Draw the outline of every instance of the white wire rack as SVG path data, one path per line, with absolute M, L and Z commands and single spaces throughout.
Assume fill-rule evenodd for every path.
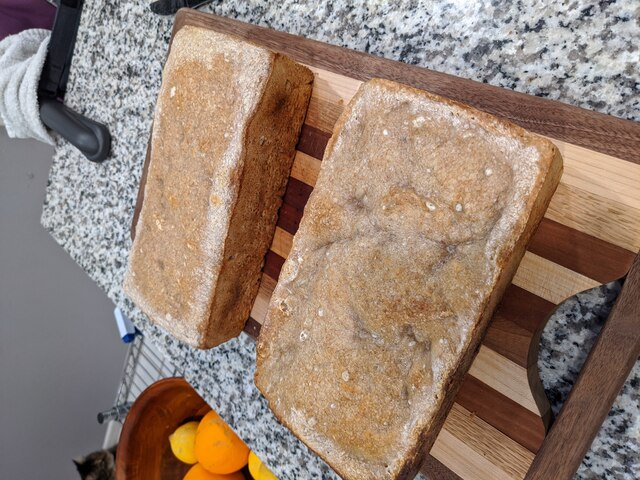
M 144 336 L 138 335 L 130 345 L 126 357 L 121 381 L 113 407 L 97 414 L 99 424 L 110 421 L 123 422 L 132 404 L 142 391 L 155 382 L 161 379 L 180 375 L 179 371 L 158 352 Z

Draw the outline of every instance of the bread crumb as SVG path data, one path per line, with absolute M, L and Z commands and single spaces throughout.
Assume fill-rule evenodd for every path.
M 489 167 L 485 168 L 484 172 L 485 176 L 491 176 L 493 172 L 494 171 L 490 168 Z
M 455 211 L 458 212 L 462 212 L 463 210 L 463 205 L 459 203 L 458 202 L 455 206 Z
M 390 135 L 389 134 L 389 131 L 386 129 L 383 130 L 383 135 L 386 136 Z

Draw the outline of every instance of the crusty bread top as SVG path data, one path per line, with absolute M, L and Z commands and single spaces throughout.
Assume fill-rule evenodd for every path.
M 240 39 L 197 27 L 184 26 L 175 35 L 163 73 L 163 79 L 156 107 L 151 145 L 151 155 L 145 192 L 124 286 L 128 295 L 149 317 L 170 322 L 178 336 L 193 345 L 200 344 L 206 332 L 198 321 L 209 317 L 214 289 L 222 262 L 222 256 L 232 210 L 238 194 L 239 176 L 242 171 L 244 140 L 247 121 L 256 109 L 272 68 L 274 53 Z
M 259 340 L 256 381 L 277 417 L 345 478 L 392 478 L 407 473 L 408 463 L 423 453 L 417 450 L 432 433 L 431 424 L 443 402 L 455 372 L 493 298 L 500 275 L 517 259 L 512 257 L 550 169 L 559 179 L 559 155 L 551 143 L 491 116 L 416 89 L 382 80 L 365 82 L 340 118 L 326 151 L 319 177 L 275 290 Z

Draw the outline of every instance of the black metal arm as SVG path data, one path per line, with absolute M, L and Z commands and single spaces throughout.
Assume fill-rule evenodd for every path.
M 111 137 L 107 127 L 84 116 L 63 105 L 61 100 L 66 92 L 66 88 L 73 51 L 82 8 L 82 0 L 60 0 L 48 48 L 47 57 L 42 71 L 38 94 L 40 106 L 40 114 L 42 122 L 49 128 L 57 132 L 75 146 L 90 160 L 94 162 L 101 162 L 106 159 L 110 152 Z

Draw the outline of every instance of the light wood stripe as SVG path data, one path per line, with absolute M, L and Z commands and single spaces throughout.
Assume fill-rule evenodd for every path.
M 478 480 L 511 479 L 523 479 L 535 455 L 496 429 L 492 427 L 459 405 L 455 403 L 445 422 L 444 426 L 430 453 L 448 468 L 463 478 Z
M 252 318 L 262 325 L 264 322 L 268 308 L 269 302 L 276 285 L 276 280 L 265 274 L 262 274 L 261 281 L 258 293 L 254 302 L 250 315 Z
M 315 76 L 314 81 L 312 96 L 316 96 L 335 103 L 348 103 L 355 94 L 360 86 L 363 82 L 359 80 L 348 77 L 315 67 L 307 65 L 308 68 L 311 69 Z
M 437 438 L 430 452 L 432 456 L 440 462 L 447 468 L 465 480 L 513 480 L 506 473 L 456 437 L 447 430 L 443 428 Z
M 570 227 L 632 251 L 638 251 L 640 247 L 640 210 L 605 198 L 573 186 L 561 183 L 555 193 L 545 216 Z
M 327 101 L 312 94 L 305 119 L 305 124 L 312 126 L 325 132 L 331 133 L 333 132 L 333 128 L 344 108 L 344 104 Z
M 515 275 L 512 283 L 532 293 L 553 303 L 558 304 L 579 292 L 599 286 L 600 283 L 537 255 L 530 252 L 526 252 Z
M 564 184 L 590 192 L 604 198 L 635 208 L 640 210 L 640 164 L 636 164 L 578 146 L 548 138 L 557 145 L 564 159 L 564 172 L 562 180 Z
M 295 178 L 311 186 L 315 186 L 320 169 L 321 161 L 311 156 L 297 150 L 291 172 L 291 177 Z
M 527 370 L 514 362 L 499 354 L 484 345 L 482 345 L 469 371 L 469 374 L 495 390 L 510 398 L 525 408 L 537 415 L 540 416 L 547 412 L 540 412 L 530 388 L 527 375 Z
M 272 244 L 270 248 L 273 252 L 285 259 L 287 258 L 292 246 L 293 235 L 292 235 L 281 228 L 277 226 L 276 228 Z
M 344 109 L 344 105 L 328 101 L 312 94 L 304 123 L 325 132 L 333 132 L 333 128 L 343 109 Z

